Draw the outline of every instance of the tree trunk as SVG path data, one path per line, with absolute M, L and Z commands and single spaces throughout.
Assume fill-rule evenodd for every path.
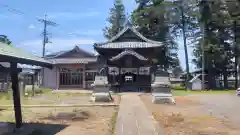
M 228 74 L 226 70 L 226 69 L 223 70 L 223 74 L 224 88 L 227 89 L 228 89 L 228 79 L 227 81 L 228 77 Z
M 235 89 L 239 88 L 238 87 L 238 72 L 237 68 L 238 64 L 238 57 L 237 42 L 237 29 L 236 25 L 237 27 L 236 21 L 235 19 L 234 24 L 234 40 L 235 44 L 234 51 L 235 63 L 234 63 L 235 77 Z

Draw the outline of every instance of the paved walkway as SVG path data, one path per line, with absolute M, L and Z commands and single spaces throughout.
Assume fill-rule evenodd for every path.
M 118 116 L 116 126 L 116 135 L 163 135 L 163 133 L 159 126 L 158 127 L 158 123 L 153 119 L 152 115 L 147 109 L 144 104 L 141 100 L 137 93 L 126 93 L 128 94 L 123 94 L 121 98 L 120 109 L 118 113 Z

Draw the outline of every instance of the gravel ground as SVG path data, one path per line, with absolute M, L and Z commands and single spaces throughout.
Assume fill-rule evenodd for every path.
M 160 126 L 164 129 L 166 135 L 226 135 L 240 135 L 240 119 L 238 116 L 240 113 L 240 108 L 238 107 L 240 102 L 240 98 L 234 95 L 226 94 L 200 94 L 184 96 L 175 96 L 176 105 L 161 104 L 153 104 L 151 101 L 152 98 L 151 95 L 145 94 L 141 95 L 141 99 L 152 113 L 155 119 L 159 122 Z
M 236 128 L 240 128 L 240 124 L 239 126 L 240 120 L 240 116 L 239 118 L 240 110 L 240 106 L 239 108 L 240 102 L 240 97 L 239 97 L 235 95 L 226 94 L 210 95 L 200 94 L 202 95 L 193 95 L 194 99 L 198 100 L 203 105 L 201 106 L 203 110 L 206 110 L 213 114 L 215 116 L 222 119 L 227 119 L 232 122 L 232 123 Z
M 23 129 L 15 133 L 12 132 L 13 124 L 5 125 L 1 124 L 2 118 L 0 121 L 0 135 L 58 135 L 97 135 L 95 134 L 102 135 L 112 135 L 114 125 L 113 121 L 115 121 L 113 117 L 115 113 L 118 109 L 117 107 L 80 107 L 76 108 L 29 108 L 23 110 L 23 118 L 24 122 Z M 12 118 L 13 114 L 13 110 L 4 110 L 0 115 L 0 117 L 4 117 L 8 121 Z

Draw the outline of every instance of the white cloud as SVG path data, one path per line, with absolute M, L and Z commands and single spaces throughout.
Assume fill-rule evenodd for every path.
M 17 14 L 5 13 L 6 14 L 3 13 L 1 14 L 0 15 L 0 19 L 8 19 L 15 20 L 23 18 L 22 17 L 22 16 Z
M 72 32 L 68 33 L 69 35 L 84 36 L 101 36 L 102 35 L 102 31 L 100 30 L 79 30 Z
M 31 24 L 27 27 L 30 29 L 34 29 L 35 27 L 35 25 Z
M 46 44 L 46 54 L 47 54 L 60 51 L 63 50 L 69 50 L 73 48 L 73 47 L 77 45 L 81 48 L 88 51 L 93 52 L 93 45 L 96 41 L 92 39 L 80 39 L 76 38 L 68 39 L 54 38 L 56 39 L 51 39 L 51 42 L 53 43 Z M 42 40 L 38 39 L 39 40 L 32 40 L 21 42 L 16 46 L 24 49 L 29 52 L 33 53 L 33 54 L 41 56 L 42 52 Z
M 83 12 L 79 13 L 75 12 L 56 12 L 48 13 L 48 16 L 47 17 L 51 19 L 67 19 L 74 20 L 83 18 L 96 16 L 100 15 L 100 12 L 92 11 L 88 11 L 90 12 Z
M 8 16 L 3 14 L 0 14 L 0 19 L 4 19 L 8 18 Z

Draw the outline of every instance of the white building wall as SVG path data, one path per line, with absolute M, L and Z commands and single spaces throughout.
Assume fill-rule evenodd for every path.
M 201 90 L 202 88 L 201 80 L 199 79 L 197 79 L 193 81 L 192 84 L 192 90 Z
M 52 69 L 44 68 L 44 80 L 43 78 L 44 82 L 44 87 L 54 89 L 58 89 L 57 82 L 57 68 L 55 67 Z

